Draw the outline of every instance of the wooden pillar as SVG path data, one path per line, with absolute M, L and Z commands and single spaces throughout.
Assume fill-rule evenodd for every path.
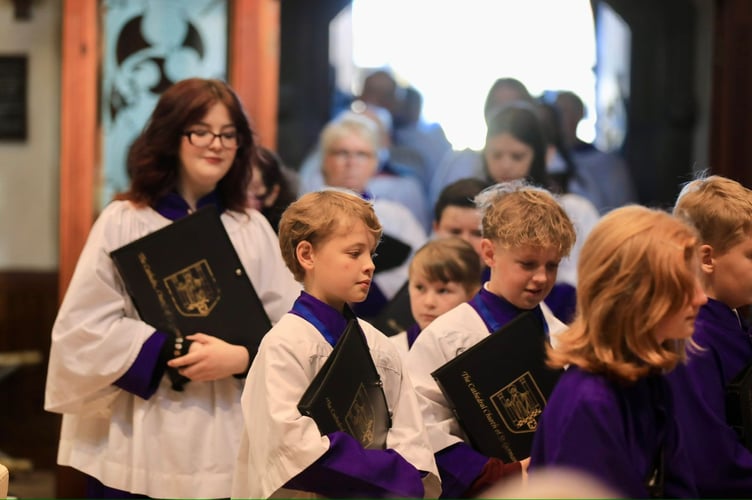
M 98 0 L 65 0 L 63 7 L 62 46 L 60 170 L 60 195 L 59 230 L 60 237 L 59 290 L 61 299 L 66 290 L 78 258 L 91 226 L 94 215 L 94 185 L 97 148 L 98 44 Z
M 59 272 L 58 294 L 61 301 L 72 275 L 79 255 L 88 235 L 94 216 L 94 185 L 97 149 L 98 43 L 98 0 L 64 0 L 62 15 L 62 52 L 60 145 Z M 85 496 L 85 476 L 73 468 L 59 466 L 56 475 L 56 498 L 80 498 Z
M 261 144 L 272 149 L 277 149 L 277 109 L 278 105 L 280 9 L 279 0 L 234 0 L 231 4 L 230 13 L 229 82 L 238 94 L 244 105 Z

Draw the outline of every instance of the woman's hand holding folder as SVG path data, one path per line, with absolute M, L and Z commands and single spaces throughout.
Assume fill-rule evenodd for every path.
M 171 359 L 167 364 L 173 368 L 177 368 L 180 374 L 194 381 L 209 381 L 223 379 L 246 371 L 249 363 L 249 354 L 247 349 L 242 346 L 230 344 L 216 337 L 202 333 L 197 333 L 186 337 L 191 343 L 188 354 Z

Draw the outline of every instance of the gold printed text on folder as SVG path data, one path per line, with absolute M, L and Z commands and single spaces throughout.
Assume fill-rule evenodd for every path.
M 142 266 L 142 268 L 148 279 L 154 291 L 157 296 L 166 321 L 167 325 L 175 335 L 182 336 L 174 317 L 172 310 L 168 305 L 163 292 L 159 287 L 159 283 L 154 274 L 145 254 L 141 251 L 138 255 L 138 259 Z
M 504 449 L 513 459 L 517 460 L 512 449 L 507 441 L 506 437 L 503 432 L 500 424 L 497 420 L 497 416 L 500 416 L 497 408 L 497 413 L 494 413 L 487 403 L 485 399 L 473 382 L 471 376 L 467 371 L 463 371 L 461 375 L 468 389 L 473 396 L 480 409 L 484 415 L 490 427 L 501 443 Z

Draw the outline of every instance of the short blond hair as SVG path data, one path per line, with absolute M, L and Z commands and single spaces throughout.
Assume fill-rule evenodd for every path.
M 353 220 L 362 221 L 374 237 L 376 242 L 380 240 L 382 233 L 382 227 L 374 211 L 371 203 L 352 193 L 341 190 L 329 189 L 305 194 L 289 206 L 282 215 L 279 226 L 279 243 L 283 259 L 297 281 L 302 282 L 305 276 L 305 271 L 298 261 L 296 250 L 300 242 L 307 241 L 315 247 L 334 235 L 344 224 Z
M 409 268 L 409 275 L 411 280 L 415 272 L 421 272 L 429 281 L 439 281 L 443 283 L 452 282 L 460 283 L 468 294 L 476 292 L 480 287 L 482 272 L 480 260 L 476 251 L 468 242 L 458 237 L 451 236 L 432 240 L 423 245 L 414 255 Z
M 569 254 L 576 238 L 574 226 L 567 214 L 551 193 L 544 189 L 533 186 L 523 181 L 511 181 L 497 184 L 486 189 L 476 196 L 475 201 L 482 214 L 482 236 L 499 244 L 505 248 L 519 248 L 525 246 L 556 248 L 562 257 Z
M 659 343 L 654 331 L 660 320 L 684 307 L 695 292 L 698 267 L 698 238 L 694 229 L 679 219 L 663 211 L 634 205 L 616 209 L 606 214 L 592 230 L 582 248 L 578 264 L 577 311 L 573 325 L 559 337 L 557 349 L 549 349 L 549 361 L 552 366 L 561 367 L 567 364 L 574 364 L 587 371 L 602 373 L 620 381 L 632 382 L 654 370 L 669 370 L 685 357 L 686 340 L 669 340 Z
M 679 194 L 673 212 L 677 216 L 694 226 L 699 233 L 702 242 L 710 245 L 721 254 L 747 237 L 752 233 L 752 192 L 734 180 L 714 175 L 696 179 L 686 184 Z

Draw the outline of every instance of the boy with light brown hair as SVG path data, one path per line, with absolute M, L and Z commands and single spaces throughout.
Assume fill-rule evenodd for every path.
M 555 285 L 559 261 L 570 252 L 575 239 L 575 231 L 572 223 L 562 208 L 548 191 L 531 186 L 521 180 L 493 185 L 476 196 L 476 202 L 482 213 L 481 257 L 490 270 L 490 279 L 471 300 L 456 307 L 435 320 L 421 333 L 408 354 L 410 374 L 416 389 L 426 427 L 442 480 L 443 497 L 473 496 L 502 477 L 521 477 L 529 459 L 507 465 L 497 458 L 487 457 L 472 448 L 441 391 L 431 375 L 433 371 L 482 340 L 524 311 L 533 310 L 549 334 L 554 335 L 565 329 L 565 325 L 539 305 Z
M 726 387 L 752 360 L 752 344 L 748 325 L 738 308 L 752 304 L 752 192 L 734 180 L 714 175 L 696 179 L 685 185 L 677 199 L 674 214 L 693 225 L 700 234 L 701 284 L 709 300 L 700 310 L 693 339 L 700 349 L 691 353 L 687 364 L 676 369 L 669 375 L 677 405 L 676 415 L 684 435 L 684 441 L 695 476 L 700 497 L 752 497 L 752 452 L 744 446 L 736 432 L 727 422 Z
M 245 425 L 234 478 L 233 497 L 250 498 L 285 497 L 312 494 L 328 497 L 411 497 L 436 496 L 439 491 L 438 475 L 411 382 L 404 370 L 399 352 L 382 333 L 363 320 L 358 321 L 381 379 L 392 422 L 387 436 L 386 449 L 365 449 L 352 435 L 339 431 L 322 436 L 315 421 L 298 410 L 298 402 L 332 351 L 350 320 L 355 319 L 349 304 L 365 300 L 376 268 L 372 259 L 383 230 L 370 203 L 352 193 L 334 189 L 305 194 L 284 212 L 279 226 L 279 244 L 285 262 L 304 289 L 292 308 L 264 337 L 251 367 L 241 400 Z

